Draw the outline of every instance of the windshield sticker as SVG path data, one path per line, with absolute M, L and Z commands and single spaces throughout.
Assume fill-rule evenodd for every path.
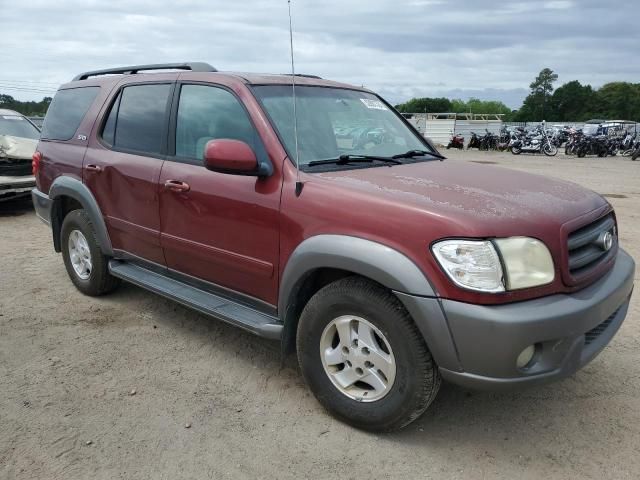
M 22 117 L 16 116 L 3 116 L 3 119 L 8 120 L 15 120 L 22 121 L 23 119 Z
M 371 109 L 384 110 L 388 110 L 388 109 L 380 100 L 372 99 L 367 99 L 361 98 L 360 100 L 367 108 Z

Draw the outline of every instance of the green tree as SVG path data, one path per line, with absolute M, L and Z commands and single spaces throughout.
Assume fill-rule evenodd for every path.
M 426 97 L 424 98 L 414 98 L 402 104 L 396 106 L 397 110 L 404 113 L 436 113 L 451 112 L 451 101 L 446 98 L 430 98 Z
M 552 113 L 548 107 L 549 97 L 553 92 L 553 83 L 558 79 L 558 75 L 548 68 L 544 68 L 530 85 L 530 93 L 525 100 L 523 106 L 516 116 L 518 121 L 535 121 L 544 120 L 547 114 Z
M 579 81 L 575 80 L 563 85 L 555 90 L 550 101 L 550 109 L 552 113 L 548 116 L 550 121 L 585 121 L 590 119 L 597 115 L 598 108 L 598 104 L 595 92 L 590 85 L 582 85 Z
M 599 105 L 599 115 L 608 119 L 633 120 L 640 121 L 640 84 L 635 84 L 624 82 L 614 82 L 603 85 L 597 92 L 597 101 Z
M 0 108 L 4 108 L 14 110 L 26 116 L 44 116 L 52 100 L 52 97 L 44 97 L 40 102 L 30 101 L 24 102 L 17 100 L 10 95 L 0 94 Z

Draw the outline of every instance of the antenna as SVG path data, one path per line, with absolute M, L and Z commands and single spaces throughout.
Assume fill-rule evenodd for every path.
M 289 25 L 290 41 L 291 66 L 292 88 L 293 110 L 294 129 L 295 149 L 296 179 L 295 190 L 296 196 L 300 195 L 304 184 L 300 180 L 299 155 L 297 125 L 296 92 L 294 57 L 292 27 L 291 4 L 291 0 L 288 0 Z

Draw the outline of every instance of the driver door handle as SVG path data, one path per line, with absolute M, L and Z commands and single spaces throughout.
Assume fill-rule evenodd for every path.
M 102 169 L 100 166 L 93 164 L 87 164 L 85 167 L 86 170 L 99 173 L 100 171 L 101 173 Z
M 164 188 L 174 192 L 186 192 L 190 190 L 190 186 L 186 183 L 182 181 L 176 180 L 166 180 L 164 183 Z

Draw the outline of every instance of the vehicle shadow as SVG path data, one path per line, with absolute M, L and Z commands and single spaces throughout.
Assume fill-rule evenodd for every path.
M 123 282 L 118 288 L 107 296 L 101 297 L 101 301 L 118 305 L 133 303 L 137 304 L 135 308 L 150 314 L 153 319 L 153 323 L 159 327 L 178 328 L 194 339 L 202 341 L 202 337 L 211 339 L 216 348 L 228 349 L 231 354 L 235 355 L 236 343 L 250 344 L 252 348 L 262 359 L 266 363 L 280 362 L 280 346 L 279 342 L 257 336 L 242 329 L 218 319 L 207 316 L 171 300 L 167 299 L 127 282 Z
M 401 431 L 382 435 L 348 430 L 354 434 L 377 438 L 404 446 L 411 445 L 450 456 L 454 462 L 456 451 L 472 450 L 477 453 L 480 445 L 489 462 L 494 457 L 507 457 L 523 464 L 541 460 L 561 466 L 568 462 L 574 440 L 582 445 L 588 437 L 609 436 L 611 441 L 620 441 L 630 434 L 624 427 L 611 433 L 611 416 L 603 412 L 599 415 L 593 413 L 594 402 L 598 403 L 611 401 L 629 389 L 617 382 L 619 389 L 606 380 L 614 365 L 592 365 L 572 377 L 552 384 L 505 392 L 490 392 L 472 391 L 449 384 L 443 384 L 434 402 L 420 418 Z M 137 304 L 133 308 L 153 312 L 153 321 L 158 327 L 177 330 L 196 344 L 209 343 L 224 356 L 228 356 L 241 364 L 240 370 L 257 368 L 270 378 L 279 378 L 282 384 L 286 379 L 293 380 L 296 389 L 306 389 L 294 354 L 281 361 L 279 342 L 261 338 L 218 320 L 210 319 L 191 310 L 132 285 L 125 284 L 106 298 L 115 303 Z M 318 414 L 328 415 L 318 404 Z
M 0 201 L 0 217 L 20 216 L 33 211 L 33 206 L 31 198 L 32 196 L 28 195 L 26 196 L 8 200 Z

